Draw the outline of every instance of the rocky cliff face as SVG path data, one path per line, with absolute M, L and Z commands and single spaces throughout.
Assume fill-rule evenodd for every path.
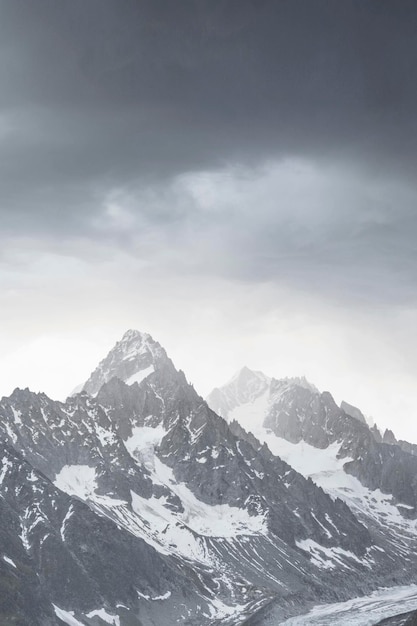
M 367 425 L 367 421 L 365 417 L 361 411 L 356 407 L 350 404 L 345 401 L 342 401 L 340 405 L 341 410 L 348 415 L 355 418 L 356 419 L 360 422 Z

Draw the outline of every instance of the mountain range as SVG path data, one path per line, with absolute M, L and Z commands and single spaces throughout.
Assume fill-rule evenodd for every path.
M 339 602 L 383 588 L 416 583 L 417 454 L 415 445 L 397 441 L 391 431 L 381 432 L 347 401 L 338 406 L 328 391 L 323 393 L 303 378 L 275 379 L 244 367 L 232 380 L 203 399 L 171 361 L 163 347 L 148 334 L 129 330 L 95 369 L 80 391 L 60 403 L 43 394 L 19 388 L 0 402 L 0 624 L 7 626 L 106 626 L 166 626 L 177 623 L 187 626 L 277 624 L 318 604 Z

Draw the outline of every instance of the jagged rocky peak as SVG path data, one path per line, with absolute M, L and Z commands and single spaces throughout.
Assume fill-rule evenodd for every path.
M 363 413 L 356 407 L 344 401 L 342 401 L 340 405 L 340 408 L 348 415 L 356 419 L 364 424 L 367 424 L 367 421 Z
M 318 388 L 307 380 L 306 376 L 302 376 L 298 377 L 286 377 L 277 380 L 281 385 L 285 385 L 293 387 L 300 387 L 315 394 L 319 392 Z
M 265 390 L 271 381 L 272 380 L 261 371 L 252 370 L 246 366 L 245 366 L 238 370 L 230 380 L 222 389 L 227 387 L 236 394 L 237 398 L 250 400 L 255 395 Z
M 392 430 L 388 429 L 386 429 L 383 435 L 383 442 L 391 445 L 395 445 L 397 444 L 397 440 Z
M 381 443 L 382 441 L 382 436 L 380 431 L 377 425 L 375 423 L 370 429 L 371 432 L 374 438 L 377 443 Z
M 165 351 L 148 333 L 130 329 L 122 337 L 103 360 L 99 364 L 84 385 L 82 389 L 91 395 L 96 395 L 102 386 L 113 378 L 117 377 L 127 384 L 139 383 L 169 360 Z

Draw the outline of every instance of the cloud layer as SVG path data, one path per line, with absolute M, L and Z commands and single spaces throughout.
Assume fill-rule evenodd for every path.
M 417 7 L 414 0 L 347 0 L 342 3 L 325 0 L 231 0 L 227 2 L 147 0 L 73 0 L 69 2 L 0 0 L 0 244 L 2 380 L 8 393 L 10 385 L 54 381 L 48 390 L 63 393 L 65 374 L 56 375 L 54 344 L 71 353 L 62 372 L 77 377 L 76 354 L 67 348 L 78 331 L 83 338 L 85 367 L 94 367 L 97 350 L 129 326 L 141 326 L 163 340 L 204 389 L 223 380 L 247 353 L 270 374 L 307 373 L 317 384 L 354 392 L 369 412 L 375 404 L 388 422 L 397 398 L 405 422 L 416 399 L 411 382 L 416 363 L 417 186 L 414 177 L 417 166 L 416 124 L 417 96 Z M 31 378 L 32 365 L 21 382 L 18 367 L 28 341 L 33 348 L 30 364 L 44 345 L 44 379 Z

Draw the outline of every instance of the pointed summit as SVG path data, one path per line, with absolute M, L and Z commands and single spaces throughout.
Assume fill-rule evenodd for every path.
M 245 365 L 240 369 L 236 372 L 229 382 L 228 385 L 234 382 L 238 381 L 263 380 L 263 381 L 270 380 L 264 373 L 260 371 L 252 370 Z
M 162 362 L 166 362 L 168 358 L 165 351 L 158 342 L 153 339 L 150 334 L 133 329 L 129 329 L 100 363 L 83 386 L 82 390 L 92 395 L 96 395 L 102 386 L 116 376 L 127 384 L 139 383 L 156 370 Z
M 207 398 L 207 402 L 213 410 L 226 419 L 230 417 L 232 410 L 243 404 L 252 403 L 263 394 L 265 393 L 271 383 L 271 379 L 261 372 L 252 370 L 244 365 L 223 387 L 214 389 Z
M 304 377 L 297 377 L 276 379 L 266 376 L 263 372 L 250 369 L 245 365 L 223 386 L 215 389 L 206 397 L 207 402 L 212 409 L 227 420 L 235 419 L 239 422 L 238 415 L 241 407 L 246 407 L 245 412 L 252 404 L 254 413 L 263 419 L 270 401 L 274 400 L 275 396 L 280 397 L 282 393 L 291 391 L 296 393 L 300 387 L 312 394 L 318 394 L 319 390 Z M 245 422 L 245 428 L 249 427 Z
M 153 340 L 149 333 L 139 331 L 135 329 L 128 329 L 124 334 L 120 342 L 117 343 L 141 342 L 149 340 L 153 341 Z

